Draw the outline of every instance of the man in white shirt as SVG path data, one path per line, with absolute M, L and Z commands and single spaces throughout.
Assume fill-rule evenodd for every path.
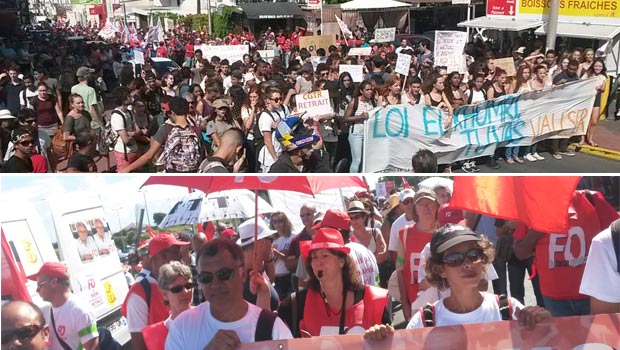
M 252 342 L 266 340 L 274 340 L 291 339 L 292 335 L 285 323 L 271 312 L 260 308 L 243 300 L 243 283 L 246 277 L 243 250 L 231 240 L 219 238 L 208 242 L 201 252 L 199 259 L 199 269 L 198 280 L 202 288 L 206 301 L 198 306 L 179 315 L 170 326 L 165 346 L 166 350 L 200 349 L 209 350 L 231 350 L 236 348 L 243 342 Z
M 258 121 L 258 126 L 260 131 L 263 135 L 264 141 L 264 146 L 259 151 L 258 161 L 261 165 L 261 172 L 269 172 L 269 168 L 273 165 L 282 152 L 282 146 L 275 137 L 275 128 L 279 121 L 286 119 L 287 109 L 283 105 L 283 98 L 279 89 L 275 88 L 270 88 L 266 94 L 267 99 L 266 103 L 267 105 L 265 109 L 260 115 Z
M 415 222 L 413 218 L 414 212 L 413 198 L 415 194 L 415 191 L 411 189 L 404 189 L 399 195 L 400 205 L 404 213 L 395 220 L 392 224 L 390 231 L 390 238 L 388 248 L 392 261 L 396 261 L 397 250 L 398 244 L 398 231 L 402 228 L 406 226 L 414 224 Z
M 399 54 L 401 51 L 406 50 L 410 50 L 412 54 L 413 53 L 414 49 L 408 45 L 408 43 L 407 39 L 403 39 L 405 38 L 401 39 L 401 47 L 400 45 L 397 49 L 396 47 L 395 53 Z
M 46 322 L 51 325 L 50 334 L 50 350 L 63 350 L 69 348 L 73 350 L 79 350 L 83 349 L 90 350 L 98 349 L 99 337 L 96 320 L 92 307 L 70 291 L 70 276 L 64 264 L 55 262 L 45 262 L 37 274 L 27 277 L 31 280 L 37 281 L 37 291 L 43 300 L 51 303 L 51 309 L 45 311 Z

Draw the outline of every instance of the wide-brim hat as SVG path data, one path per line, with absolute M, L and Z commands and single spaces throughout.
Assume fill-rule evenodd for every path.
M 239 225 L 238 229 L 239 239 L 237 240 L 237 244 L 242 247 L 251 244 L 255 242 L 254 238 L 255 228 L 255 219 L 251 218 Z M 259 240 L 273 236 L 277 231 L 275 230 L 271 230 L 265 222 L 265 221 L 260 218 L 257 221 L 257 240 Z
M 0 120 L 5 120 L 16 119 L 16 117 L 12 115 L 10 111 L 7 109 L 3 109 L 1 110 L 0 111 Z
M 350 248 L 346 247 L 341 233 L 335 229 L 326 227 L 319 229 L 313 238 L 311 242 L 305 243 L 303 249 L 300 245 L 300 250 L 304 258 L 308 256 L 313 250 L 324 249 L 329 249 L 341 252 L 346 254 L 350 254 Z
M 387 205 L 386 205 L 384 210 L 383 211 L 383 217 L 387 217 L 393 209 L 397 207 L 400 203 L 399 194 L 396 193 L 391 195 L 390 196 L 387 201 Z
M 363 213 L 367 215 L 369 215 L 371 211 L 366 210 L 362 202 L 360 201 L 351 201 L 348 206 L 348 210 L 346 211 L 350 214 L 357 213 Z

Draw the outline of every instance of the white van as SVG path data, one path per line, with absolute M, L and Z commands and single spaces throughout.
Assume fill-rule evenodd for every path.
M 17 263 L 26 276 L 35 274 L 45 261 L 61 261 L 67 265 L 71 278 L 70 284 L 73 293 L 80 296 L 91 305 L 99 327 L 107 327 L 119 344 L 127 344 L 130 339 L 126 320 L 119 312 L 129 288 L 126 281 L 117 250 L 111 238 L 111 234 L 104 210 L 98 195 L 91 193 L 83 192 L 50 199 L 46 202 L 31 203 L 0 200 L 0 224 Z M 77 226 L 83 227 L 82 223 L 87 229 L 87 240 L 95 242 L 96 228 L 103 226 L 105 240 L 98 240 L 99 248 L 88 255 L 80 254 Z M 44 302 L 36 291 L 36 282 L 30 280 L 25 284 L 34 303 L 45 309 L 49 307 L 49 303 Z M 53 246 L 50 236 L 57 241 L 57 250 Z M 104 250 L 100 242 L 106 242 Z M 84 235 L 83 228 L 80 233 Z

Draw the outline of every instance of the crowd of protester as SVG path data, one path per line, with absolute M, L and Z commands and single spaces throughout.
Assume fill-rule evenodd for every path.
M 450 207 L 452 187 L 445 183 L 439 183 L 432 188 L 393 190 L 388 199 L 361 191 L 347 201 L 346 210 L 332 209 L 321 212 L 311 205 L 303 204 L 298 214 L 304 227 L 297 233 L 285 212 L 276 212 L 259 219 L 256 234 L 254 218 L 235 225 L 219 222 L 208 236 L 202 230 L 191 237 L 186 234 L 159 233 L 141 245 L 130 262 L 139 274 L 127 280 L 130 288 L 121 308 L 131 334 L 131 348 L 156 350 L 197 348 L 212 349 L 234 349 L 242 342 L 344 334 L 364 334 L 369 342 L 384 339 L 397 327 L 410 329 L 518 319 L 520 327 L 533 328 L 548 323 L 554 317 L 620 312 L 618 261 L 612 243 L 620 224 L 619 215 L 600 192 L 578 190 L 572 195 L 569 232 L 579 227 L 584 245 L 573 260 L 562 261 L 563 254 L 552 255 L 544 253 L 561 245 L 556 234 L 537 232 L 519 223 L 466 212 Z M 3 347 L 24 344 L 39 335 L 51 340 L 50 349 L 63 349 L 59 342 L 65 341 L 71 349 L 92 349 L 101 344 L 105 329 L 96 330 L 94 314 L 69 289 L 67 268 L 61 263 L 45 263 L 38 274 L 28 277 L 38 282 L 37 290 L 43 299 L 52 303 L 53 309 L 42 314 L 34 304 L 14 302 L 2 306 Z M 33 308 L 35 320 L 25 328 L 12 323 L 22 308 Z M 536 295 L 535 305 L 527 305 L 524 290 L 530 282 Z M 72 318 L 76 320 L 59 335 L 54 330 L 54 322 L 64 325 Z M 401 306 L 405 323 L 395 324 L 394 316 Z M 535 264 L 538 273 L 531 281 L 523 277 Z M 587 262 L 577 257 L 587 253 Z
M 54 29 L 23 41 L 3 41 L 0 48 L 0 112 L 3 166 L 6 172 L 164 171 L 169 172 L 359 172 L 361 168 L 365 122 L 374 107 L 401 104 L 421 104 L 444 109 L 443 127 L 450 128 L 454 109 L 466 104 L 476 104 L 508 94 L 542 90 L 571 81 L 594 77 L 598 79 L 596 98 L 586 135 L 575 139 L 576 144 L 596 146 L 596 122 L 607 77 L 604 61 L 591 49 L 580 48 L 544 51 L 542 42 L 518 40 L 513 43 L 516 77 L 508 77 L 506 71 L 494 64 L 494 58 L 504 56 L 489 43 L 479 40 L 467 44 L 468 72 L 463 75 L 434 64 L 431 39 L 375 44 L 367 33 L 356 28 L 357 40 L 339 40 L 328 48 L 315 50 L 321 62 L 313 65 L 309 48 L 299 47 L 299 38 L 305 33 L 299 28 L 291 33 L 269 30 L 256 36 L 249 34 L 231 34 L 222 39 L 211 38 L 202 33 L 170 30 L 162 42 L 140 43 L 140 33 L 133 35 L 126 45 L 96 41 L 92 28 Z M 496 169 L 500 158 L 509 166 L 545 160 L 543 149 L 556 159 L 575 154 L 567 148 L 569 139 L 554 139 L 527 146 L 498 148 L 493 156 L 440 165 L 438 171 L 447 171 L 457 166 L 465 172 L 478 172 L 480 163 Z M 285 122 L 291 114 L 298 116 L 296 96 L 319 90 L 328 90 L 333 114 Z M 248 45 L 249 51 L 240 62 L 205 56 L 201 49 L 205 45 Z M 393 72 L 398 53 L 413 55 L 407 79 Z M 364 81 L 356 83 L 348 72 L 340 73 L 339 64 L 363 64 Z M 372 48 L 369 56 L 349 56 L 349 45 Z M 179 69 L 161 69 L 154 57 L 167 58 L 178 63 Z M 144 53 L 145 65 L 136 65 L 131 60 L 138 49 Z M 97 169 L 94 158 L 107 157 L 108 169 Z M 274 58 L 261 58 L 257 49 L 274 50 Z M 64 159 L 69 160 L 61 170 L 57 165 Z M 112 158 L 115 166 L 109 170 Z

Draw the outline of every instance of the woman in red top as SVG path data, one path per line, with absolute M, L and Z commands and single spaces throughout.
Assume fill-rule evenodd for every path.
M 46 83 L 40 82 L 37 86 L 38 95 L 31 98 L 31 104 L 36 112 L 39 131 L 43 131 L 51 138 L 58 127 L 59 123 L 63 125 L 64 120 L 61 108 L 56 102 L 56 100 L 54 96 L 48 94 L 48 87 Z
M 317 232 L 311 242 L 305 241 L 301 243 L 311 243 L 300 247 L 302 254 L 305 258 L 305 266 L 308 273 L 308 288 L 292 295 L 282 302 L 278 310 L 278 316 L 286 322 L 295 337 L 305 337 L 340 334 L 363 334 L 364 330 L 379 324 L 392 324 L 391 302 L 385 289 L 363 285 L 356 269 L 355 262 L 349 254 L 350 248 L 345 246 L 340 232 L 336 229 L 323 227 Z
M 142 331 L 147 350 L 164 350 L 166 338 L 168 334 L 169 323 L 184 311 L 190 309 L 192 306 L 194 283 L 193 285 L 191 271 L 189 267 L 177 261 L 173 261 L 167 264 L 162 265 L 159 271 L 159 276 L 158 283 L 163 295 L 165 305 L 170 305 L 170 316 L 166 320 L 146 326 Z

